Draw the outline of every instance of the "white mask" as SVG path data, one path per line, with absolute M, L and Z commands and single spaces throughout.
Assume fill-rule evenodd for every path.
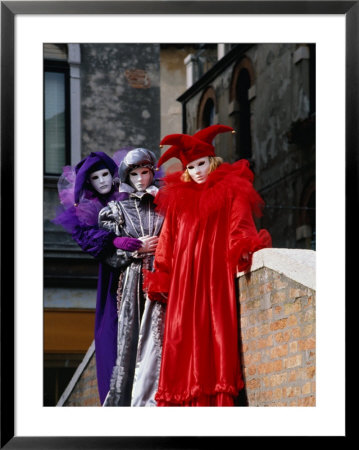
M 101 169 L 92 173 L 91 174 L 89 178 L 92 186 L 98 193 L 102 194 L 106 194 L 110 192 L 112 188 L 112 184 L 113 178 L 109 170 L 107 169 Z
M 191 163 L 186 166 L 187 170 L 192 180 L 199 184 L 204 183 L 207 179 L 209 173 L 210 167 L 210 163 L 209 158 L 210 157 L 207 156 L 200 158 L 191 162 Z
M 145 191 L 146 189 L 151 183 L 153 179 L 153 174 L 151 170 L 149 168 L 145 167 L 140 167 L 130 171 L 129 175 L 129 179 L 132 186 L 138 191 Z

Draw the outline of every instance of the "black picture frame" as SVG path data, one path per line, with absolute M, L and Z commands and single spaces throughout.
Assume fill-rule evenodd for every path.
M 227 445 L 226 439 L 235 440 L 239 438 L 213 437 L 85 437 L 27 437 L 14 435 L 15 410 L 14 399 L 14 303 L 15 298 L 14 249 L 14 135 L 14 49 L 15 15 L 20 14 L 188 14 L 333 14 L 345 15 L 346 25 L 346 197 L 346 250 L 348 237 L 354 235 L 355 220 L 347 220 L 357 201 L 356 195 L 358 191 L 358 157 L 357 153 L 359 137 L 358 129 L 359 85 L 359 1 L 196 1 L 1 1 L 1 198 L 1 339 L 1 435 L 0 448 L 13 449 L 69 449 L 156 448 L 199 448 L 218 445 L 217 440 L 221 440 L 220 445 Z M 346 293 L 350 291 L 350 281 L 355 279 L 354 271 L 356 267 L 350 267 L 350 254 L 346 251 Z M 355 251 L 351 242 L 350 252 Z

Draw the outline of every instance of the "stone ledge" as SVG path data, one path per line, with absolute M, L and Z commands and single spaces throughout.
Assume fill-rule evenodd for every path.
M 284 275 L 289 278 L 303 285 L 315 290 L 316 272 L 315 268 L 316 258 L 316 252 L 312 250 L 279 248 L 272 248 L 268 249 L 263 249 L 258 251 L 253 254 L 253 259 L 251 269 L 251 273 L 263 267 L 266 267 Z M 238 272 L 237 277 L 243 276 L 245 272 Z

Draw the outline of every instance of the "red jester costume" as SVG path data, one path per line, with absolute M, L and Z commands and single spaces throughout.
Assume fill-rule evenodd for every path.
M 252 215 L 260 215 L 263 201 L 253 187 L 253 175 L 246 160 L 241 160 L 231 165 L 224 162 L 209 174 L 204 182 L 184 181 L 181 171 L 165 177 L 165 184 L 155 198 L 158 210 L 166 214 L 155 257 L 154 272 L 145 274 L 145 286 L 150 299 L 167 301 L 167 311 L 159 386 L 156 396 L 157 406 L 233 406 L 236 397 L 244 385 L 241 372 L 238 339 L 238 308 L 234 282 L 236 272 L 250 269 L 252 252 L 271 245 L 271 238 L 267 230 L 257 231 Z M 180 134 L 166 136 L 160 144 L 173 145 L 160 158 L 158 165 L 173 157 L 177 157 L 188 170 L 192 161 L 215 156 L 212 140 L 219 133 L 233 131 L 229 126 L 214 125 L 200 131 L 193 136 Z

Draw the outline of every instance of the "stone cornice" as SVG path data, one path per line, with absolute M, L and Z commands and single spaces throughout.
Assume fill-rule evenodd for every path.
M 282 274 L 291 279 L 316 291 L 316 252 L 312 250 L 279 248 L 271 248 L 269 249 L 263 249 L 258 251 L 253 254 L 253 259 L 251 268 L 251 272 L 259 269 L 265 267 Z M 245 275 L 243 272 L 238 272 L 237 277 Z

